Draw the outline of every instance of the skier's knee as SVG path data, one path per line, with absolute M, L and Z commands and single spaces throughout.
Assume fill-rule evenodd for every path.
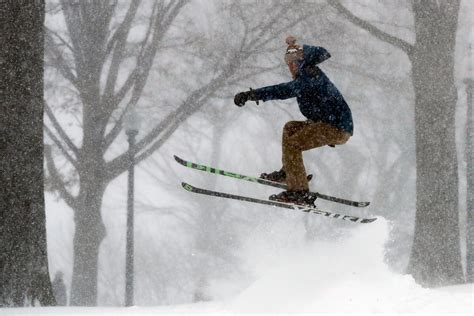
M 300 122 L 296 121 L 290 121 L 286 123 L 285 124 L 283 130 L 289 132 L 293 130 L 298 126 Z

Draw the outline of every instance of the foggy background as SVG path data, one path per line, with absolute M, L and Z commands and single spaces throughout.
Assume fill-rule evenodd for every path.
M 393 271 L 404 273 L 408 263 L 415 221 L 415 159 L 414 94 L 411 81 L 409 60 L 402 51 L 376 38 L 342 18 L 324 1 L 195 1 L 184 4 L 170 22 L 159 41 L 141 94 L 133 104 L 140 118 L 138 141 L 160 124 L 165 126 L 167 116 L 184 104 L 186 114 L 176 120 L 176 127 L 164 131 L 155 151 L 137 165 L 135 179 L 135 304 L 140 305 L 177 304 L 230 298 L 250 285 L 281 251 L 316 240 L 333 240 L 350 235 L 354 225 L 317 216 L 238 202 L 192 195 L 181 189 L 181 180 L 205 188 L 263 198 L 275 193 L 274 189 L 185 169 L 174 162 L 173 155 L 219 168 L 251 175 L 277 170 L 281 167 L 281 130 L 288 120 L 304 120 L 297 107 L 296 100 L 260 102 L 260 107 L 251 102 L 242 108 L 234 106 L 232 98 L 238 92 L 292 80 L 283 59 L 286 46 L 283 39 L 292 33 L 300 43 L 325 47 L 333 56 L 320 66 L 341 91 L 351 108 L 354 121 L 354 135 L 345 146 L 320 148 L 304 153 L 306 169 L 315 176 L 310 185 L 311 190 L 356 200 L 370 200 L 370 207 L 361 210 L 321 201 L 316 203 L 321 208 L 359 216 L 380 215 L 389 220 L 391 231 L 385 249 L 385 260 Z M 61 59 L 74 66 L 70 35 L 59 1 L 47 1 L 46 25 L 51 35 L 46 42 L 45 98 L 49 107 L 73 143 L 79 148 L 83 140 L 83 105 L 77 91 L 61 70 Z M 123 172 L 106 186 L 100 214 L 105 228 L 105 236 L 99 247 L 98 305 L 122 305 L 124 295 L 127 174 Z M 459 195 L 462 244 L 465 240 L 466 204 L 466 90 L 463 80 L 472 75 L 470 44 L 473 38 L 470 12 L 474 9 L 472 2 L 465 0 L 461 2 L 455 58 L 455 75 L 458 98 L 456 113 L 456 133 L 459 169 Z M 74 213 L 51 183 L 46 198 L 49 264 L 52 277 L 62 271 L 69 295 L 73 276 L 75 221 Z M 385 31 L 410 43 L 414 41 L 413 18 L 408 1 L 367 1 L 343 2 L 353 13 Z M 154 1 L 137 2 L 137 11 L 123 49 L 124 57 L 116 76 L 120 87 L 137 64 L 136 55 L 147 29 Z M 52 146 L 52 157 L 67 189 L 76 195 L 81 186 L 74 168 L 47 132 L 45 141 Z M 122 131 L 106 151 L 105 160 L 109 161 L 128 150 L 127 138 Z M 124 20 L 131 1 L 119 1 L 111 22 L 112 29 Z M 100 83 L 105 91 L 107 78 L 104 74 L 112 65 L 105 61 Z M 45 123 L 54 131 L 54 123 L 48 118 Z M 126 95 L 133 99 L 133 91 Z

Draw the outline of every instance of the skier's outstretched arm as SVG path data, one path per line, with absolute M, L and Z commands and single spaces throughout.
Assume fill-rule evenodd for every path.
M 263 101 L 279 99 L 288 99 L 297 96 L 295 80 L 289 82 L 283 83 L 276 85 L 264 87 L 257 89 L 239 93 L 235 95 L 234 99 L 234 103 L 238 106 L 243 106 L 248 101 L 254 101 L 263 100 Z
M 267 101 L 268 100 L 274 100 L 278 99 L 281 100 L 295 97 L 297 96 L 296 89 L 295 81 L 293 81 L 265 87 L 253 90 L 259 100 Z

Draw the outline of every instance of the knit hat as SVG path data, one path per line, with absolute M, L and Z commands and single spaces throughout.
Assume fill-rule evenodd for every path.
M 284 59 L 292 75 L 292 78 L 295 79 L 297 77 L 301 64 L 299 61 L 303 60 L 304 55 L 303 54 L 303 50 L 296 42 L 296 38 L 293 36 L 288 36 L 285 41 L 288 46 L 286 50 L 285 56 Z
M 285 40 L 285 41 L 288 46 L 286 50 L 285 56 L 284 58 L 287 65 L 291 62 L 302 59 L 303 57 L 303 49 L 297 44 L 296 39 L 294 36 L 290 35 Z

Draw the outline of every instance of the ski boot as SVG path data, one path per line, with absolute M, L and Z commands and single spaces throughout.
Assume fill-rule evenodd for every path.
M 260 176 L 261 179 L 268 180 L 273 182 L 282 183 L 286 183 L 286 172 L 282 169 L 280 169 L 280 170 L 272 172 L 268 174 L 266 173 L 262 173 Z M 307 177 L 308 182 L 311 181 L 311 180 L 313 176 L 310 173 Z
M 276 201 L 280 202 L 296 204 L 304 206 L 315 207 L 314 203 L 318 197 L 313 193 L 306 190 L 302 190 L 300 191 L 283 191 L 278 194 L 273 194 L 268 198 L 272 201 Z
M 261 179 L 269 180 L 269 181 L 281 183 L 285 183 L 286 179 L 286 172 L 282 169 L 280 169 L 280 170 L 272 172 L 268 174 L 266 173 L 262 173 L 260 176 Z

